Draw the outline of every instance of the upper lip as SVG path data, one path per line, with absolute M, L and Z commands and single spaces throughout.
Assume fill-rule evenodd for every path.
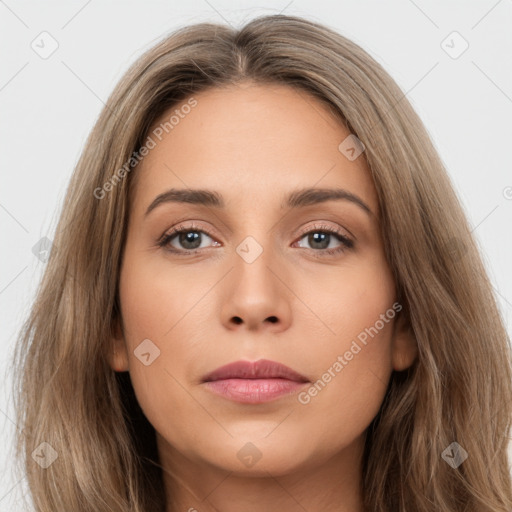
M 278 378 L 286 379 L 299 382 L 309 382 L 307 378 L 288 367 L 280 363 L 269 360 L 261 359 L 254 362 L 243 360 L 233 362 L 218 368 L 204 377 L 203 382 L 211 381 L 234 378 L 245 379 Z

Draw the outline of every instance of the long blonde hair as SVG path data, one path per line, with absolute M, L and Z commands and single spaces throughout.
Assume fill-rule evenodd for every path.
M 512 407 L 512 373 L 509 341 L 489 281 L 467 221 L 443 165 L 421 121 L 396 83 L 362 48 L 331 29 L 298 17 L 275 15 L 257 18 L 238 30 L 207 22 L 179 29 L 145 53 L 128 70 L 110 96 L 89 137 L 70 182 L 51 252 L 32 310 L 21 331 L 14 360 L 17 421 L 19 428 L 16 450 L 37 511 L 97 511 L 136 512 L 164 510 L 165 504 L 154 431 L 138 406 L 128 373 L 114 373 L 106 361 L 113 320 L 119 317 L 118 279 L 137 164 L 125 166 L 144 144 L 151 126 L 170 107 L 208 88 L 225 86 L 243 81 L 287 84 L 322 101 L 363 144 L 379 199 L 383 241 L 405 315 L 418 346 L 418 358 L 410 370 L 393 373 L 381 410 L 368 429 L 363 468 L 363 493 L 367 512 L 425 512 L 429 511 L 504 512 L 512 511 L 512 491 L 507 456 Z M 59 455 L 50 466 L 43 470 L 31 454 L 44 441 Z M 468 453 L 468 458 L 456 468 L 446 462 L 445 452 L 454 441 Z

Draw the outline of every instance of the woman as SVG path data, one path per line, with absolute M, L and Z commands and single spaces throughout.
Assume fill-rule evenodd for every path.
M 510 512 L 512 493 L 507 453 L 512 397 L 512 376 L 507 335 L 465 216 L 425 128 L 394 81 L 363 49 L 330 29 L 296 17 L 277 15 L 255 19 L 240 30 L 205 23 L 181 29 L 152 48 L 131 67 L 111 95 L 90 136 L 71 181 L 46 272 L 18 345 L 18 420 L 23 429 L 17 443 L 37 511 L 318 510 L 385 512 L 438 511 Z

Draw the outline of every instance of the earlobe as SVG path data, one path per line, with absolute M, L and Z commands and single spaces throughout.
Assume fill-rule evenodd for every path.
M 418 348 L 416 340 L 410 328 L 406 324 L 403 315 L 399 315 L 396 320 L 392 343 L 392 366 L 394 371 L 402 371 L 410 367 L 416 359 L 418 355 Z
M 107 357 L 110 367 L 117 372 L 129 371 L 128 357 L 125 340 L 117 318 L 114 322 L 114 326 L 113 333 L 109 341 L 109 344 Z

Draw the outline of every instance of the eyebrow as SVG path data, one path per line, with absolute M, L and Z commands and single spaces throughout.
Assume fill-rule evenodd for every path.
M 329 188 L 304 188 L 291 192 L 281 204 L 281 209 L 296 209 L 316 204 L 320 204 L 329 201 L 349 201 L 358 206 L 369 215 L 372 216 L 373 212 L 365 202 L 358 196 L 344 189 L 338 188 L 333 189 Z M 160 205 L 167 203 L 186 203 L 222 209 L 226 207 L 222 195 L 215 191 L 204 189 L 178 189 L 174 188 L 160 194 L 154 199 L 145 212 L 145 216 Z

